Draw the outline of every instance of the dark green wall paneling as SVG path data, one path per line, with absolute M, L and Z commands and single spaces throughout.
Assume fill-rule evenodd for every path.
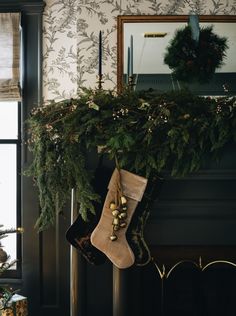
M 58 315 L 65 316 L 69 315 L 69 246 L 65 240 L 65 232 L 69 224 L 69 219 L 59 218 L 56 228 L 43 233 L 38 233 L 34 227 L 34 225 L 39 214 L 37 191 L 33 184 L 32 178 L 22 177 L 22 224 L 25 231 L 22 238 L 22 280 L 12 280 L 11 283 L 16 283 L 17 289 L 21 283 L 20 294 L 28 297 L 29 315 L 39 316 L 40 315 Z M 22 26 L 23 54 L 23 81 L 22 120 L 26 121 L 31 109 L 41 103 L 42 97 L 42 15 L 45 4 L 43 1 L 13 1 L 9 0 L 0 2 L 0 12 L 21 12 L 22 16 L 21 22 Z M 25 142 L 28 138 L 25 123 L 22 128 L 22 169 L 24 170 L 31 163 L 31 156 L 27 149 Z

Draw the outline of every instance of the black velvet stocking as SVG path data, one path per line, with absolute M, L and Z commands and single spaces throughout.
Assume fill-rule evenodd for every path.
M 141 201 L 138 205 L 132 219 L 127 231 L 126 236 L 129 244 L 134 254 L 135 258 L 135 265 L 142 266 L 148 264 L 151 259 L 151 256 L 149 248 L 144 238 L 144 228 L 146 224 L 148 218 L 150 214 L 150 210 L 158 196 L 158 192 L 159 192 L 162 182 L 159 178 L 153 177 L 149 177 L 147 187 Z
M 90 240 L 90 236 L 97 224 L 100 218 L 104 202 L 107 192 L 107 187 L 112 174 L 112 170 L 104 167 L 99 166 L 96 171 L 95 174 L 93 185 L 95 192 L 99 194 L 101 198 L 101 203 L 94 203 L 96 214 L 97 215 L 89 214 L 89 221 L 85 222 L 81 217 L 81 215 L 79 215 L 73 224 L 69 228 L 66 233 L 66 237 L 67 241 L 75 247 L 84 257 L 88 262 L 92 264 L 97 265 L 104 263 L 106 259 L 106 257 L 102 252 L 92 245 Z

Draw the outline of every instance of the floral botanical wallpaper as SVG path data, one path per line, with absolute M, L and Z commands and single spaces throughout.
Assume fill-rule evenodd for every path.
M 96 78 L 98 71 L 98 51 L 99 31 L 102 30 L 103 44 L 103 60 L 104 88 L 114 88 L 116 85 L 116 66 L 117 58 L 116 43 L 117 39 L 116 18 L 119 15 L 139 15 L 144 14 L 159 15 L 163 14 L 170 15 L 174 15 L 189 14 L 189 12 L 195 12 L 199 14 L 225 14 L 236 15 L 236 0 L 144 0 L 46 0 L 46 6 L 44 14 L 43 31 L 43 77 L 44 99 L 59 99 L 75 97 L 79 88 L 83 86 L 90 87 L 96 86 Z

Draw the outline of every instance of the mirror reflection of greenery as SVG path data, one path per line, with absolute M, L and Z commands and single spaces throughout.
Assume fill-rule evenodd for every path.
M 221 67 L 226 56 L 226 51 L 228 47 L 226 37 L 221 37 L 214 33 L 212 26 L 208 27 L 200 27 L 200 34 L 198 43 L 192 39 L 191 28 L 187 26 L 182 29 L 177 30 L 167 49 L 164 57 L 164 61 L 173 72 L 173 76 L 177 79 L 184 82 L 192 82 L 196 81 L 202 83 L 209 82 L 216 70 L 216 69 Z
M 66 201 L 70 196 L 71 188 L 76 188 L 77 194 L 77 200 L 80 206 L 80 213 L 85 221 L 88 217 L 88 212 L 94 213 L 93 201 L 100 198 L 94 193 L 91 181 L 95 170 L 88 169 L 86 161 L 88 152 L 98 148 L 112 160 L 118 160 L 120 167 L 148 178 L 154 174 L 159 174 L 168 169 L 173 177 L 180 177 L 199 169 L 208 155 L 215 159 L 222 153 L 226 144 L 236 140 L 236 98 L 231 96 L 215 98 L 196 96 L 186 90 L 162 94 L 158 94 L 152 91 L 135 92 L 125 89 L 119 94 L 113 91 L 93 90 L 85 90 L 75 99 L 65 100 L 55 103 L 46 104 L 34 109 L 28 121 L 29 130 L 31 135 L 28 141 L 29 147 L 33 154 L 33 162 L 26 174 L 33 177 L 39 192 L 39 198 L 41 209 L 41 214 L 36 224 L 39 230 L 45 229 L 54 223 L 56 212 L 61 212 Z

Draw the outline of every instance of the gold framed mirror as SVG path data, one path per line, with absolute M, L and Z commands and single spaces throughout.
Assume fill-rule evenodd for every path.
M 187 25 L 189 19 L 188 15 L 169 16 L 163 15 L 157 16 L 151 15 L 145 16 L 132 15 L 128 16 L 118 16 L 117 21 L 117 83 L 118 91 L 122 90 L 125 84 L 128 84 L 128 74 L 129 46 L 132 46 L 132 55 L 134 80 L 134 88 L 137 90 L 146 90 L 150 88 L 160 91 L 174 90 L 182 88 L 184 84 L 173 78 L 170 68 L 164 64 L 164 53 L 176 30 Z M 201 95 L 225 95 L 225 84 L 229 87 L 231 94 L 236 94 L 236 61 L 235 57 L 236 53 L 236 16 L 224 15 L 201 15 L 199 18 L 201 28 L 212 24 L 215 33 L 221 36 L 227 37 L 228 48 L 226 53 L 226 57 L 223 65 L 209 83 L 205 84 L 189 84 L 185 85 L 194 93 Z

